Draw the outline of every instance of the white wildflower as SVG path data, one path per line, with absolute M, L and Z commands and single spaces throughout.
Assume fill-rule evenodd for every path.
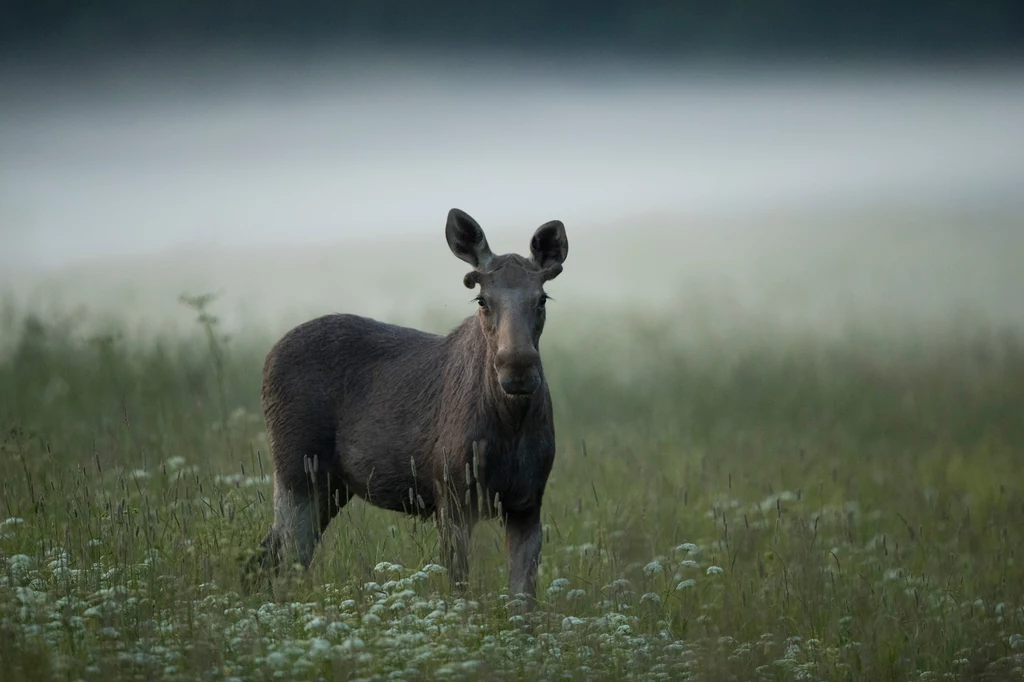
M 365 643 L 360 637 L 350 637 L 338 647 L 345 652 L 352 652 L 356 650 L 362 649 L 365 647 Z
M 622 590 L 627 590 L 632 588 L 630 581 L 624 578 L 621 578 L 614 581 L 608 585 L 605 589 Z
M 577 617 L 570 616 L 564 618 L 562 622 L 562 629 L 566 631 L 570 630 L 575 627 L 581 626 L 584 622 L 583 620 Z
M 327 641 L 321 638 L 314 637 L 310 641 L 310 649 L 309 654 L 315 659 L 325 659 L 330 657 L 331 646 Z
M 23 554 L 18 554 L 10 557 L 8 564 L 11 569 L 23 571 L 28 570 L 31 564 L 31 558 Z
M 269 654 L 266 658 L 266 662 L 273 667 L 278 668 L 283 668 L 287 662 L 287 657 L 283 653 L 275 651 Z
M 185 466 L 187 462 L 185 458 L 181 456 L 174 456 L 165 460 L 164 464 L 168 471 L 174 472 Z

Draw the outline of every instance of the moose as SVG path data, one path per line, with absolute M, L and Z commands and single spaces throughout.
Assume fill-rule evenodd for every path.
M 474 268 L 462 278 L 467 289 L 479 286 L 476 311 L 444 337 L 351 314 L 331 314 L 308 321 L 287 332 L 270 350 L 264 365 L 261 398 L 273 458 L 274 516 L 272 527 L 246 566 L 246 577 L 279 572 L 283 563 L 308 567 L 324 530 L 354 494 L 380 508 L 436 520 L 443 563 L 451 580 L 460 590 L 468 579 L 468 544 L 475 522 L 496 517 L 504 522 L 510 594 L 534 604 L 542 540 L 540 507 L 556 452 L 551 399 L 538 349 L 546 318 L 545 283 L 560 274 L 569 249 L 563 222 L 550 221 L 537 228 L 530 241 L 531 257 L 493 254 L 478 221 L 455 207 L 447 215 L 446 240 L 453 254 Z

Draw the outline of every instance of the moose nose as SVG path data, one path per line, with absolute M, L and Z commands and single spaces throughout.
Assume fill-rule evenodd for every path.
M 527 371 L 535 367 L 539 360 L 539 353 L 533 347 L 505 347 L 499 346 L 495 358 L 495 366 L 500 370 L 507 369 L 514 372 L 522 372 Z
M 538 387 L 540 383 L 540 377 L 537 367 L 539 355 L 535 349 L 518 349 L 511 351 L 499 348 L 495 361 L 500 386 L 505 393 L 511 395 L 525 395 L 532 394 Z

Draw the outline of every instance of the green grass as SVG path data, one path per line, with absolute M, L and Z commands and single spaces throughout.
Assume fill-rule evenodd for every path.
M 117 334 L 83 339 L 76 322 L 45 321 L 8 310 L 0 323 L 6 351 L 0 362 L 0 663 L 4 679 L 380 679 L 1003 680 L 1024 678 L 1024 557 L 1019 557 L 1024 517 L 1024 336 L 972 320 L 937 328 L 849 326 L 843 335 L 788 334 L 756 324 L 721 329 L 699 316 L 685 325 L 607 315 L 627 332 L 552 316 L 543 352 L 555 403 L 559 450 L 544 506 L 545 537 L 539 611 L 526 620 L 507 609 L 501 528 L 482 523 L 473 539 L 470 595 L 453 597 L 437 567 L 437 534 L 432 526 L 353 501 L 332 524 L 306 582 L 247 597 L 240 589 L 239 560 L 263 536 L 272 516 L 269 453 L 258 402 L 261 361 L 273 338 L 259 333 L 224 339 L 213 320 L 194 335 L 135 340 Z

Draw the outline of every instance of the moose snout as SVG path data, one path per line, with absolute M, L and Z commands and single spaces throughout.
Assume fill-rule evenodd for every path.
M 539 369 L 539 354 L 533 347 L 524 349 L 499 349 L 495 359 L 495 368 L 497 372 L 499 384 L 504 392 L 509 395 L 529 395 L 536 391 L 540 384 L 541 380 Z

